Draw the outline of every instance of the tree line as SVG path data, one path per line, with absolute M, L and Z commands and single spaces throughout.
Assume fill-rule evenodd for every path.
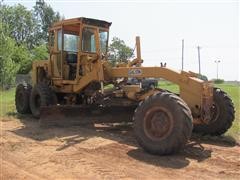
M 1 17 L 0 26 L 0 84 L 4 86 L 4 85 L 9 84 L 14 84 L 16 74 L 27 74 L 31 69 L 32 61 L 37 60 L 41 60 L 48 59 L 48 51 L 47 47 L 48 39 L 48 29 L 54 23 L 65 18 L 58 12 L 54 11 L 52 7 L 42 0 L 37 0 L 33 8 L 29 10 L 23 5 L 19 4 L 12 6 L 5 5 L 2 1 L 0 4 L 0 19 Z M 114 66 L 117 62 L 123 62 L 133 56 L 131 48 L 126 45 L 124 41 L 116 37 L 114 37 L 111 42 L 109 49 L 109 58 Z

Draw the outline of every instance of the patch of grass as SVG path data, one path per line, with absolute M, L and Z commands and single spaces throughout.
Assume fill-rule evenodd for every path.
M 179 93 L 179 86 L 170 82 L 166 81 L 159 81 L 158 84 L 158 88 L 164 89 L 170 91 L 174 93 Z
M 12 89 L 5 91 L 0 91 L 0 117 L 7 116 L 9 112 L 10 113 L 16 112 L 15 107 L 15 88 L 12 88 Z
M 115 86 L 113 84 L 109 84 L 105 86 L 104 87 L 105 90 L 111 89 Z

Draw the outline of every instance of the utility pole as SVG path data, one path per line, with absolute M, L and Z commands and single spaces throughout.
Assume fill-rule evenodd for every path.
M 182 71 L 184 67 L 184 39 L 182 39 Z
M 200 56 L 200 48 L 202 47 L 198 46 L 197 45 L 198 52 L 198 56 L 199 70 L 199 74 L 201 74 L 201 69 Z
M 214 61 L 217 65 L 217 81 L 218 79 L 218 66 L 221 61 L 220 60 L 216 60 Z

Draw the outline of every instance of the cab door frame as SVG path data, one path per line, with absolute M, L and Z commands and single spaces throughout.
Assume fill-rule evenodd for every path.
M 62 29 L 63 31 L 63 26 L 59 26 L 52 29 L 50 29 L 50 35 L 54 35 L 54 40 L 53 45 L 51 41 L 53 40 L 51 37 L 50 40 L 49 46 L 50 54 L 50 67 L 51 77 L 54 79 L 62 79 L 63 77 L 62 69 L 63 65 L 62 63 L 63 55 L 63 50 L 62 52 L 63 46 L 63 36 Z M 58 47 L 59 43 L 59 33 L 61 30 L 61 48 Z

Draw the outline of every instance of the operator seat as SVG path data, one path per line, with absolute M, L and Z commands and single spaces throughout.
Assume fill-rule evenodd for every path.
M 66 60 L 68 64 L 71 63 L 77 63 L 77 53 L 73 52 L 67 52 L 66 56 Z

